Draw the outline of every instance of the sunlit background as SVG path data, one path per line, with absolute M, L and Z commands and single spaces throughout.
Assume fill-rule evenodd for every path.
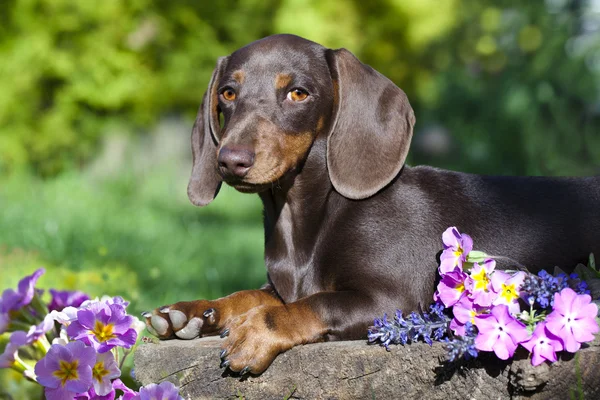
M 179 300 L 217 297 L 244 288 L 254 288 L 264 283 L 261 207 L 257 197 L 224 189 L 215 203 L 201 210 L 187 202 L 186 187 L 191 164 L 189 137 L 193 119 L 217 59 L 252 41 L 274 33 L 295 33 L 333 48 L 346 47 L 405 90 L 418 116 L 409 162 L 477 173 L 535 175 L 587 175 L 600 173 L 600 0 L 499 1 L 495 0 L 209 0 L 102 0 L 5 0 L 0 3 L 0 290 L 14 285 L 24 275 L 43 265 L 47 271 L 40 283 L 44 288 L 79 289 L 94 295 L 120 295 L 131 300 L 134 313 Z M 13 376 L 3 375 L 0 396 L 18 398 Z

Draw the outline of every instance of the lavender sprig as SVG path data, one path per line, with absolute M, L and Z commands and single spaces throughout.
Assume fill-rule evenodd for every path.
M 446 343 L 444 347 L 448 352 L 448 360 L 451 362 L 464 357 L 464 359 L 468 360 L 472 358 L 476 358 L 478 356 L 478 352 L 475 346 L 475 338 L 477 335 L 477 331 L 475 326 L 468 321 L 465 325 L 465 336 L 458 336 L 451 340 L 446 339 Z
M 405 344 L 410 342 L 414 342 L 421 338 L 431 346 L 434 339 L 439 341 L 447 334 L 450 318 L 444 314 L 444 307 L 440 304 L 435 304 L 430 307 L 430 313 L 424 312 L 421 313 L 413 312 L 404 318 L 400 310 L 396 311 L 393 321 L 389 321 L 386 313 L 383 318 L 374 320 L 374 325 L 369 328 L 368 335 L 368 339 L 370 343 L 378 342 L 388 350 L 390 344 Z
M 537 276 L 529 274 L 526 276 L 521 287 L 524 294 L 525 300 L 532 304 L 537 303 L 540 307 L 545 309 L 553 306 L 554 294 L 559 292 L 568 286 L 567 277 L 565 274 L 559 274 L 555 277 L 544 270 L 541 270 Z

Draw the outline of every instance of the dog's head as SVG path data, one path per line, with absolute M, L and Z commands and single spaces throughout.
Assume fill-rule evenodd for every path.
M 316 137 L 322 135 L 327 136 L 327 164 L 329 176 L 335 189 L 346 198 L 363 199 L 374 194 L 390 183 L 403 166 L 411 140 L 415 118 L 405 93 L 378 72 L 363 64 L 346 49 L 332 50 L 293 35 L 275 35 L 255 42 L 219 60 L 200 108 L 192 133 L 193 168 L 187 192 L 192 203 L 201 206 L 213 201 L 223 180 L 241 192 L 260 192 L 271 188 L 273 183 L 295 172 L 306 158 Z

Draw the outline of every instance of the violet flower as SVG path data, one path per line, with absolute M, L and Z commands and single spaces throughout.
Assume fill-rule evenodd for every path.
M 414 312 L 404 318 L 401 311 L 397 310 L 393 321 L 389 322 L 385 313 L 383 319 L 374 319 L 374 325 L 368 328 L 368 341 L 371 343 L 378 342 L 388 350 L 390 344 L 405 344 L 410 342 L 414 342 L 421 338 L 427 343 L 431 345 L 433 340 L 440 340 L 446 335 L 449 319 L 443 312 L 443 306 L 439 304 L 430 305 L 430 313 L 423 312 L 421 314 Z
M 93 388 L 98 396 L 104 396 L 110 393 L 113 389 L 111 380 L 120 377 L 121 372 L 113 355 L 112 352 L 106 352 L 104 353 L 98 353 L 96 357 L 96 363 L 92 369 L 93 383 Z
M 465 284 L 466 289 L 470 292 L 470 297 L 476 305 L 484 307 L 489 307 L 498 295 L 493 289 L 491 282 L 491 275 L 495 268 L 496 264 L 495 260 L 491 259 L 487 259 L 483 264 L 474 263 L 470 276 L 466 279 Z
M 10 318 L 7 313 L 0 313 L 0 335 L 7 331 L 6 330 L 10 322 Z M 0 303 L 0 308 L 2 307 Z
M 520 288 L 526 275 L 524 272 L 518 272 L 513 275 L 511 275 L 503 271 L 495 271 L 492 275 L 491 280 L 492 288 L 494 292 L 498 293 L 498 295 L 492 303 L 494 305 L 502 304 L 507 305 L 511 314 L 516 315 L 520 313 L 521 311 L 519 303 L 520 293 Z
M 591 296 L 587 295 L 579 295 L 570 288 L 563 288 L 560 293 L 554 294 L 554 300 L 553 311 L 546 317 L 546 326 L 549 331 L 560 339 L 566 351 L 573 353 L 577 351 L 581 347 L 581 343 L 592 341 L 595 335 L 599 330 L 596 318 L 598 311 L 597 305 L 591 302 Z
M 35 366 L 35 371 L 38 383 L 45 387 L 45 395 L 48 400 L 60 400 L 73 398 L 75 394 L 87 392 L 92 385 L 92 369 L 95 363 L 96 357 L 96 352 L 93 348 L 85 346 L 84 342 L 78 341 L 68 343 L 66 346 L 56 345 L 52 345 L 45 357 L 38 362 Z
M 12 333 L 11 337 L 11 341 L 16 341 L 23 344 L 20 345 L 29 345 L 37 341 L 49 331 L 54 328 L 54 321 L 48 314 L 40 324 L 31 326 L 28 332 L 22 331 L 16 331 Z
M 438 300 L 442 302 L 445 307 L 452 307 L 462 298 L 466 295 L 465 286 L 465 281 L 468 277 L 468 275 L 462 271 L 458 270 L 454 270 L 445 274 L 438 285 L 436 294 L 434 296 L 434 300 Z
M 126 386 L 120 379 L 115 379 L 112 384 L 114 389 L 120 390 L 124 393 L 123 394 L 119 399 L 120 400 L 131 400 L 135 398 L 138 394 L 138 393 L 131 389 Z
M 103 353 L 117 346 L 126 348 L 130 348 L 134 345 L 137 338 L 137 332 L 130 327 L 134 321 L 132 317 L 127 315 L 124 307 L 118 304 L 108 304 L 101 302 L 90 304 L 89 309 L 80 309 L 77 313 L 77 320 L 72 322 L 67 328 L 67 332 L 70 337 L 75 340 L 80 340 L 89 345 L 93 346 L 98 352 Z
M 475 321 L 479 333 L 475 340 L 476 349 L 484 351 L 494 351 L 497 357 L 503 360 L 507 359 L 513 355 L 519 343 L 526 341 L 530 337 L 525 325 L 511 316 L 506 305 L 497 305 L 492 308 L 490 314 L 476 316 Z
M 532 337 L 528 340 L 520 344 L 533 354 L 532 359 L 532 365 L 536 366 L 542 363 L 546 360 L 553 362 L 557 361 L 556 353 L 555 352 L 563 350 L 563 346 L 559 338 L 552 334 L 546 327 L 546 322 L 541 322 L 536 325 Z
M 3 292 L 0 304 L 0 313 L 8 313 L 17 310 L 26 305 L 30 304 L 35 292 L 35 285 L 40 276 L 45 273 L 45 269 L 40 268 L 31 275 L 24 278 L 19 281 L 17 291 L 11 289 L 7 289 Z
M 139 400 L 185 400 L 179 394 L 179 390 L 172 383 L 168 381 L 164 381 L 158 385 L 156 384 L 150 384 L 140 388 L 139 394 L 132 399 Z
M 463 357 L 467 360 L 478 356 L 478 352 L 475 346 L 475 338 L 477 335 L 476 327 L 468 321 L 464 326 L 464 333 L 451 340 L 446 339 L 446 342 L 443 347 L 448 351 L 448 360 L 451 362 Z
M 48 290 L 50 291 L 52 297 L 49 305 L 48 306 L 49 311 L 60 311 L 69 306 L 74 307 L 80 307 L 83 302 L 90 299 L 88 295 L 80 291 L 60 291 L 53 289 Z
M 442 238 L 444 246 L 444 250 L 440 257 L 440 263 L 439 272 L 441 276 L 452 271 L 456 268 L 462 269 L 463 263 L 466 262 L 468 253 L 473 249 L 473 242 L 470 236 L 466 234 L 460 234 L 456 227 L 450 227 L 442 234 Z

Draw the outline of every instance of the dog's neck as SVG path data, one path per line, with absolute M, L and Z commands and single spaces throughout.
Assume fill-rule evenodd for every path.
M 331 208 L 329 202 L 340 196 L 334 190 L 326 171 L 326 139 L 316 139 L 305 162 L 298 169 L 281 180 L 270 190 L 260 193 L 264 208 L 265 248 L 265 261 L 270 278 L 275 282 L 281 296 L 288 301 L 301 293 L 301 288 L 296 287 L 294 276 L 305 273 L 311 266 L 311 261 L 324 221 L 327 217 Z

